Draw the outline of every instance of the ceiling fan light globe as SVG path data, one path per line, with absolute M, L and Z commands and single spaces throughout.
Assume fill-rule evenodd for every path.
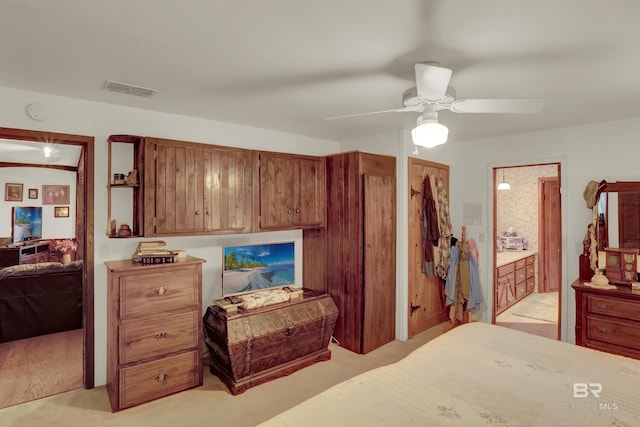
M 448 134 L 448 128 L 434 120 L 425 120 L 411 131 L 413 144 L 428 148 L 432 148 L 447 142 Z

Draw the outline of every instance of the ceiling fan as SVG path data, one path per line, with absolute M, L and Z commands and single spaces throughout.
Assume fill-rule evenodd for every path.
M 546 100 L 542 98 L 498 99 L 457 99 L 453 88 L 449 87 L 452 71 L 435 63 L 417 63 L 415 67 L 416 86 L 405 91 L 402 96 L 403 108 L 346 115 L 328 118 L 330 120 L 393 112 L 415 112 L 422 113 L 417 120 L 417 127 L 412 130 L 412 135 L 414 144 L 431 148 L 446 142 L 448 135 L 448 128 L 438 122 L 438 111 L 447 110 L 457 113 L 509 113 L 532 114 L 541 112 L 546 104 Z

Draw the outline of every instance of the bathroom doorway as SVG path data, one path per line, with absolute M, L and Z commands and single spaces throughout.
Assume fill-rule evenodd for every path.
M 494 297 L 493 318 L 495 324 L 555 339 L 560 338 L 561 276 L 561 224 L 560 163 L 549 164 L 523 165 L 494 168 L 494 249 Z M 508 189 L 502 190 L 497 186 L 503 181 L 509 184 Z

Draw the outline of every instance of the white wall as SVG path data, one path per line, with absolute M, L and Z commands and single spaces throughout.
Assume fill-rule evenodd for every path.
M 131 134 L 256 149 L 314 155 L 332 154 L 341 151 L 337 142 L 311 138 L 290 134 L 144 110 L 4 88 L 0 88 L 0 127 L 7 127 L 93 136 L 95 141 L 95 255 L 95 386 L 106 383 L 106 268 L 103 261 L 129 258 L 134 252 L 140 239 L 107 239 L 107 176 L 107 137 L 112 134 Z M 285 231 L 242 235 L 165 238 L 170 248 L 186 250 L 189 255 L 204 258 L 206 262 L 203 266 L 203 309 L 211 304 L 212 299 L 221 298 L 222 246 L 283 241 L 296 241 L 296 283 L 300 285 L 302 278 L 302 231 Z M 26 106 L 35 102 L 44 105 L 50 113 L 46 121 L 34 121 L 25 114 Z M 150 107 L 154 99 L 149 99 Z
M 631 119 L 490 139 L 446 144 L 431 150 L 421 149 L 419 157 L 451 165 L 451 183 L 450 198 L 452 222 L 455 230 L 459 230 L 462 225 L 462 207 L 464 203 L 481 203 L 483 207 L 483 222 L 479 226 L 467 225 L 468 236 L 479 242 L 480 258 L 480 275 L 485 301 L 484 309 L 480 316 L 481 321 L 491 322 L 492 290 L 492 242 L 490 238 L 493 228 L 493 210 L 492 167 L 557 162 L 561 164 L 562 217 L 562 253 L 563 263 L 561 292 L 562 304 L 562 339 L 574 343 L 575 311 L 575 297 L 570 285 L 578 276 L 578 257 L 582 250 L 582 241 L 590 221 L 590 210 L 586 208 L 582 194 L 587 183 L 592 180 L 615 181 L 619 180 L 636 181 L 640 180 L 637 161 L 640 150 L 637 142 L 640 136 L 640 118 Z M 406 146 L 412 147 L 408 133 L 404 142 Z M 485 237 L 483 242 L 478 239 L 482 232 Z
M 4 201 L 4 195 L 0 204 L 0 237 L 6 237 L 11 236 L 11 218 L 13 206 L 42 206 L 42 234 L 43 239 L 62 238 L 75 238 L 75 224 L 76 212 L 75 208 L 76 198 L 75 190 L 76 184 L 76 173 L 62 170 L 39 168 L 10 168 L 0 168 L 0 191 L 4 193 L 5 183 L 16 183 L 23 184 L 23 198 L 22 202 Z M 54 217 L 54 205 L 43 205 L 42 185 L 70 185 L 69 217 Z M 28 195 L 29 189 L 38 189 L 38 199 L 29 199 Z

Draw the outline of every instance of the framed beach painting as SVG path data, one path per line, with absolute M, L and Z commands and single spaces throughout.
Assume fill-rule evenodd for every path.
M 276 243 L 223 247 L 223 256 L 224 256 L 222 281 L 223 297 L 236 294 L 265 289 L 293 285 L 295 281 L 295 242 Z

